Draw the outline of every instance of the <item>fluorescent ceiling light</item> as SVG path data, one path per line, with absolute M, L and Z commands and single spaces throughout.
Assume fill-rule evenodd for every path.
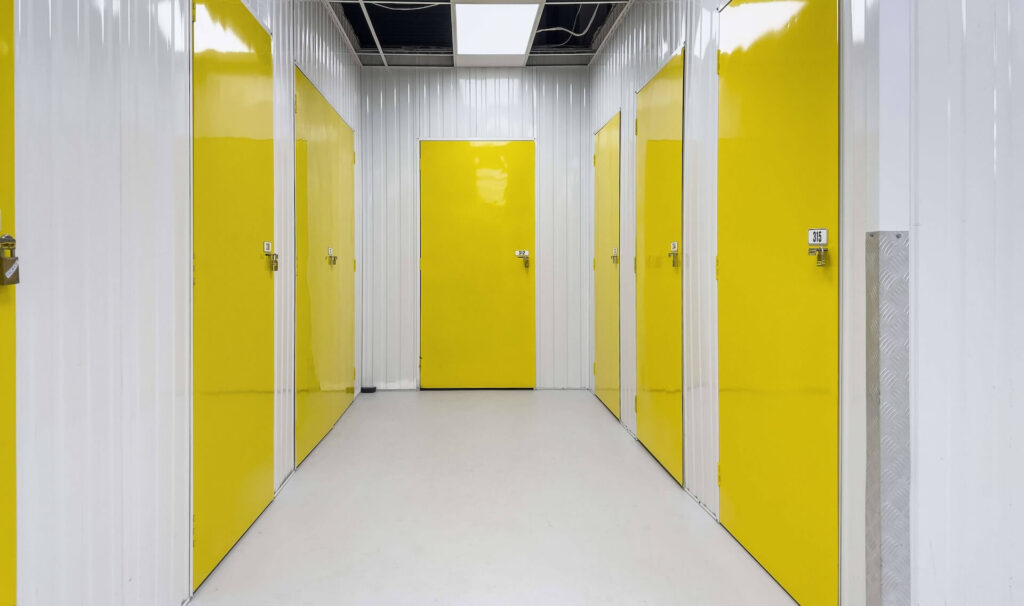
M 476 4 L 456 3 L 456 49 L 458 55 L 524 55 L 528 53 L 540 4 Z

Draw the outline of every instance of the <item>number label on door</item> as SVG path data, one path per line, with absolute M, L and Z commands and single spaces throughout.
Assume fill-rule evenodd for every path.
M 263 249 L 264 253 L 272 253 L 273 249 L 272 243 L 269 241 L 264 241 L 263 244 Z
M 808 245 L 813 246 L 824 246 L 828 244 L 828 229 L 810 229 L 808 232 Z

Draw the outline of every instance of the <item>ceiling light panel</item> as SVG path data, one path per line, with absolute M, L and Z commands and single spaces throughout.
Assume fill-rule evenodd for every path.
M 525 57 L 529 50 L 541 4 L 484 4 L 456 3 L 454 7 L 456 16 L 456 55 L 510 56 L 519 55 Z

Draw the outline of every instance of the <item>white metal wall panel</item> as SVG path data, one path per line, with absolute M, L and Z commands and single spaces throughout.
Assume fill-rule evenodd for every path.
M 275 249 L 281 256 L 280 270 L 275 283 L 275 338 L 277 348 L 275 414 L 275 485 L 280 487 L 294 468 L 294 389 L 295 262 L 294 101 L 294 69 L 298 66 L 355 132 L 355 145 L 358 150 L 362 135 L 360 125 L 360 64 L 340 29 L 333 12 L 323 0 L 243 0 L 271 33 L 274 58 L 275 115 Z M 356 386 L 360 386 L 361 314 L 362 268 L 356 273 Z M 362 264 L 360 224 L 361 220 L 360 175 L 356 170 L 356 264 Z
M 541 388 L 589 388 L 592 379 L 590 323 L 592 224 L 590 143 L 588 129 L 587 69 L 583 68 L 465 68 L 365 68 L 363 74 L 365 136 L 361 141 L 365 217 L 363 227 L 367 250 L 366 287 L 363 304 L 367 310 L 364 361 L 368 380 L 380 389 L 409 389 L 417 387 L 419 346 L 419 207 L 418 142 L 422 139 L 536 139 L 537 191 L 536 203 L 537 385 Z
M 178 604 L 188 597 L 190 584 L 191 168 L 191 3 L 187 0 L 70 0 L 59 2 L 16 1 L 16 181 L 24 281 L 19 285 L 18 418 L 19 604 Z M 359 68 L 323 2 L 264 0 L 255 8 L 274 36 L 277 242 L 285 260 L 293 256 L 292 65 L 298 64 L 359 134 Z M 292 392 L 293 368 L 293 263 L 284 262 L 277 283 L 278 483 L 292 468 Z
M 685 47 L 686 106 L 684 144 L 684 290 L 683 294 L 684 356 L 684 472 L 687 489 L 712 512 L 718 512 L 717 470 L 718 448 L 717 289 L 715 262 L 717 250 L 717 30 L 717 0 L 636 0 L 591 65 L 593 99 L 591 129 L 595 133 L 617 110 L 622 112 L 620 245 L 623 259 L 635 257 L 635 137 L 630 127 L 636 118 L 636 94 L 681 47 L 686 39 L 693 41 Z M 621 263 L 621 324 L 622 422 L 631 433 L 636 433 L 635 408 L 630 405 L 636 394 L 635 309 L 635 278 L 631 263 Z
M 18 442 L 19 604 L 178 604 L 188 595 L 189 543 L 189 299 L 191 270 L 189 232 L 190 9 L 187 0 L 129 1 L 102 0 L 49 2 L 18 0 L 16 7 L 16 179 L 23 277 L 19 290 L 18 339 Z
M 1019 234 L 1024 218 L 1024 4 L 1020 0 L 915 0 L 912 15 L 913 60 L 912 64 L 911 183 L 912 213 L 911 291 L 912 559 L 912 591 L 915 604 L 1024 604 L 1024 517 L 1024 485 L 1020 481 L 1024 395 L 1022 380 L 1024 365 L 1024 242 Z

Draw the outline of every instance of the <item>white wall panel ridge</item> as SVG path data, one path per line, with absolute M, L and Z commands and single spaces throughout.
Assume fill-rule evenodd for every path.
M 538 388 L 587 388 L 591 382 L 591 326 L 592 172 L 589 115 L 588 75 L 586 68 L 365 68 L 363 72 L 363 122 L 367 131 L 361 141 L 364 217 L 363 226 L 367 252 L 363 308 L 367 310 L 364 354 L 365 384 L 384 389 L 417 388 L 419 353 L 419 206 L 418 141 L 425 139 L 536 139 L 536 256 L 533 265 L 536 269 L 537 381 Z
M 1024 4 L 1020 0 L 914 0 L 911 9 L 911 268 L 911 585 L 914 604 L 1024 604 L 1024 484 L 1020 480 L 1024 442 L 1020 429 L 1024 422 L 1024 390 L 1022 386 L 1024 327 L 1024 250 L 1019 231 L 1024 222 Z
M 190 116 L 191 8 L 188 0 L 104 0 L 47 2 L 16 0 L 16 177 L 23 279 L 19 287 L 18 342 L 18 604 L 95 606 L 180 603 L 188 597 L 189 581 L 190 258 Z
M 16 174 L 20 254 L 24 266 L 18 313 L 18 443 L 19 605 L 178 605 L 190 596 L 191 255 L 191 0 L 15 0 Z M 252 0 L 247 4 L 273 35 L 275 70 L 275 139 L 276 243 L 284 261 L 277 279 L 277 478 L 279 482 L 292 470 L 293 297 L 294 201 L 292 113 L 294 65 L 303 69 L 360 137 L 360 66 L 322 0 Z

